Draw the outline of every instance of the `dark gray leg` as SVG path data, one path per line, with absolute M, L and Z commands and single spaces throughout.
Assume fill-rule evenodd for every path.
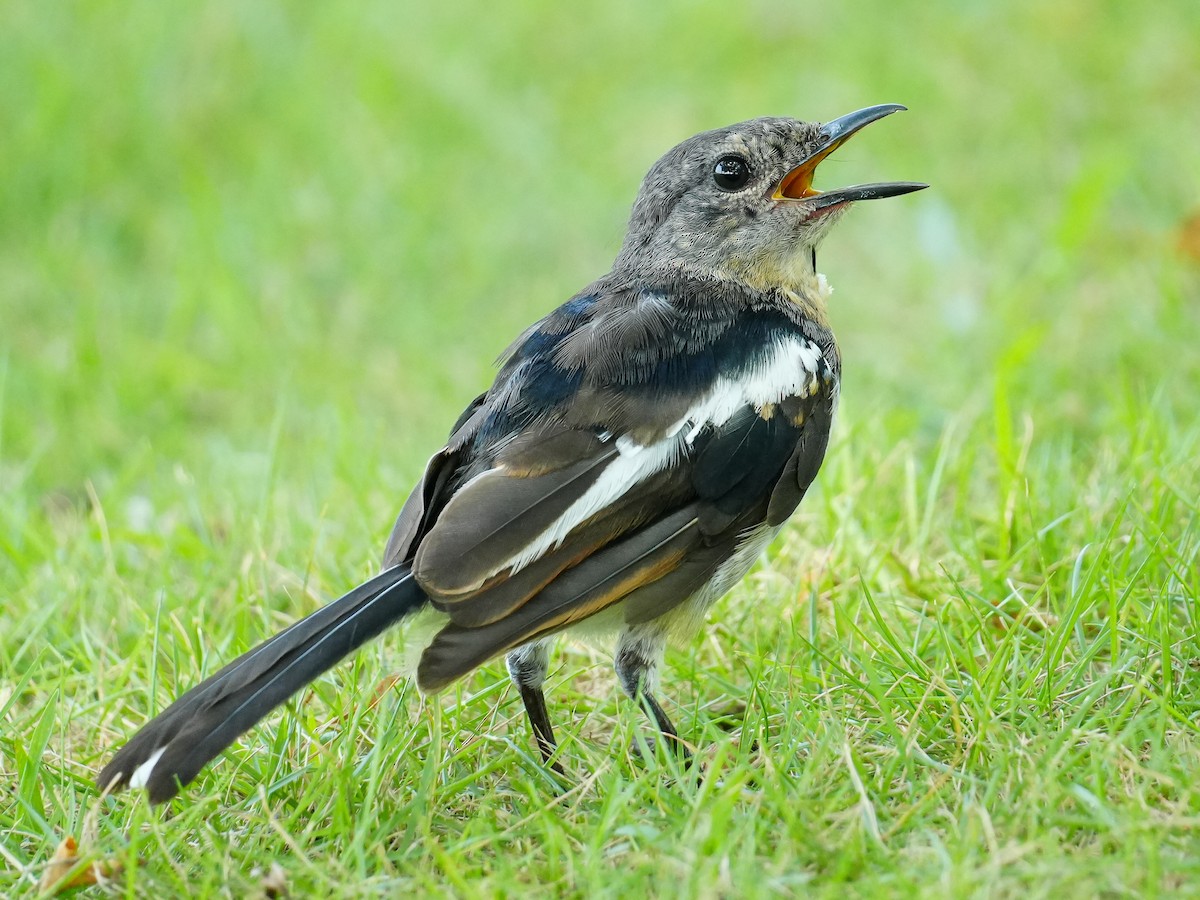
M 509 653 L 506 658 L 506 663 L 511 679 L 519 692 L 540 753 L 545 763 L 555 772 L 565 776 L 565 772 L 559 763 L 551 761 L 556 745 L 542 687 L 548 671 L 549 647 L 548 642 L 535 642 L 523 646 Z
M 663 656 L 665 641 L 663 634 L 627 631 L 620 636 L 615 656 L 614 664 L 619 683 L 627 695 L 639 703 L 653 721 L 668 745 L 685 760 L 691 759 L 691 754 L 680 738 L 674 725 L 653 694 L 656 684 L 657 668 Z

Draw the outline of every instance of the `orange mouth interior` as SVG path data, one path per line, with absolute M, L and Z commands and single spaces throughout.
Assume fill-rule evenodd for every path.
M 773 195 L 774 199 L 789 199 L 800 200 L 818 196 L 821 192 L 811 186 L 816 169 L 820 163 L 842 145 L 850 135 L 846 136 L 832 142 L 786 174 L 780 182 Z

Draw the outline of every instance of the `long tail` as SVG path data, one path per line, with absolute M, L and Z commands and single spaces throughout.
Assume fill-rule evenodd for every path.
M 103 789 L 116 790 L 126 786 L 147 788 L 152 803 L 168 801 L 213 758 L 285 700 L 391 624 L 423 607 L 427 599 L 406 565 L 388 569 L 247 652 L 180 697 L 132 738 L 102 770 L 96 782 Z

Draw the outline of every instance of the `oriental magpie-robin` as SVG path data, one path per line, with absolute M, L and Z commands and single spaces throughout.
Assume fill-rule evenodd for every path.
M 621 688 L 645 707 L 663 736 L 681 748 L 675 728 L 654 696 L 654 676 L 668 639 L 695 633 L 709 606 L 739 580 L 802 499 L 822 464 L 838 394 L 840 358 L 826 314 L 828 287 L 816 270 L 816 247 L 836 219 L 854 201 L 902 195 L 927 186 L 906 181 L 871 184 L 821 192 L 811 186 L 816 166 L 862 127 L 904 107 L 890 104 L 865 108 L 822 125 L 766 117 L 699 134 L 675 147 L 651 168 L 634 203 L 626 238 L 612 270 L 524 332 L 509 348 L 493 385 L 466 408 L 398 515 L 379 574 L 238 658 L 174 702 L 117 752 L 97 778 L 101 788 L 146 787 L 153 802 L 168 800 L 238 736 L 357 647 L 419 610 L 439 617 L 440 628 L 422 651 L 416 677 L 421 690 L 434 693 L 501 653 L 523 701 L 537 745 L 549 764 L 556 747 L 542 689 L 553 637 L 577 624 L 616 635 L 615 666 Z

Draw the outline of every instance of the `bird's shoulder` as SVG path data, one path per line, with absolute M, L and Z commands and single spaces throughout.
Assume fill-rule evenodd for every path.
M 597 282 L 526 330 L 507 351 L 495 383 L 468 406 L 400 515 L 386 555 L 390 561 L 406 558 L 452 500 L 470 510 L 457 530 L 484 529 L 499 555 L 515 553 L 495 535 L 520 539 L 525 529 L 494 526 L 483 512 L 494 507 L 508 519 L 528 505 L 524 520 L 554 519 L 608 469 L 617 488 L 659 471 L 705 495 L 719 493 L 731 466 L 745 488 L 744 473 L 765 463 L 764 478 L 773 477 L 803 433 L 809 435 L 803 457 L 811 458 L 796 486 L 806 485 L 823 453 L 837 392 L 838 357 L 832 334 L 783 294 L 770 296 L 717 280 L 673 278 Z M 460 541 L 445 543 L 458 555 Z
M 525 330 L 503 355 L 501 369 L 484 401 L 487 411 L 478 424 L 491 440 L 506 431 L 522 431 L 534 424 L 552 421 L 648 437 L 657 427 L 678 420 L 691 405 L 722 382 L 769 377 L 800 378 L 800 368 L 817 369 L 836 380 L 841 369 L 836 343 L 827 325 L 785 291 L 758 291 L 736 282 L 695 274 L 671 273 L 602 278 Z

